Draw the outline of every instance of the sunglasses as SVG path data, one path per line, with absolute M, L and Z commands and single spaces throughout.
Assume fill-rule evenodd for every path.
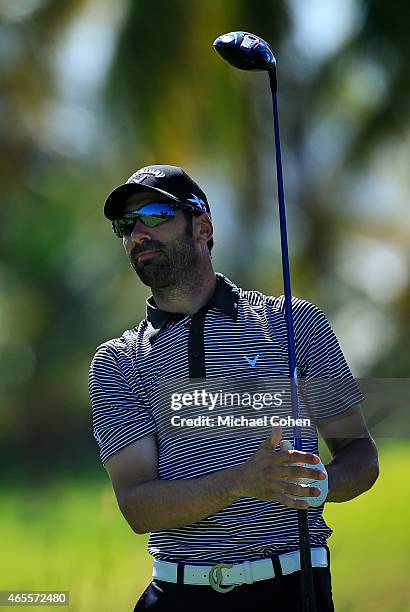
M 121 238 L 131 234 L 137 220 L 141 221 L 143 224 L 150 228 L 156 227 L 158 225 L 174 218 L 176 210 L 192 210 L 191 207 L 181 205 L 167 202 L 154 203 L 145 204 L 139 209 L 125 214 L 120 218 L 112 221 L 113 230 L 116 235 Z

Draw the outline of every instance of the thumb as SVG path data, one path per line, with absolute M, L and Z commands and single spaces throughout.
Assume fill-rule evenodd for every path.
M 272 427 L 272 432 L 270 437 L 269 440 L 272 450 L 273 449 L 277 446 L 282 437 L 282 427 L 279 425 L 275 425 L 273 426 Z

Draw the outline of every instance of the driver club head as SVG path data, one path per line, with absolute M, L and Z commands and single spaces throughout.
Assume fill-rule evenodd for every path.
M 271 73 L 276 71 L 276 61 L 273 53 L 267 42 L 255 35 L 247 32 L 239 31 L 228 33 L 220 36 L 214 41 L 213 46 L 220 56 L 231 65 L 242 70 L 255 71 L 268 71 Z

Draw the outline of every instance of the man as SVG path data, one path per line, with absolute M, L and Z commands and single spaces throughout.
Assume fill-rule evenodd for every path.
M 285 449 L 281 427 L 273 427 L 269 436 L 245 435 L 218 436 L 209 434 L 162 435 L 158 414 L 158 392 L 162 381 L 187 379 L 251 381 L 258 377 L 287 377 L 286 329 L 283 297 L 277 298 L 238 288 L 223 275 L 214 273 L 211 257 L 213 229 L 209 204 L 203 191 L 180 167 L 156 165 L 139 170 L 108 196 L 104 211 L 122 242 L 136 274 L 153 292 L 147 303 L 147 317 L 135 328 L 99 346 L 90 369 L 90 386 L 95 434 L 122 513 L 136 534 L 151 532 L 148 548 L 154 559 L 153 580 L 135 606 L 135 610 L 251 610 L 301 610 L 300 571 L 296 509 L 309 509 L 310 538 L 317 610 L 333 610 L 327 538 L 332 534 L 322 517 L 324 500 L 342 503 L 370 489 L 378 475 L 377 451 L 361 416 L 359 405 L 362 398 L 332 331 L 322 312 L 311 303 L 294 298 L 293 308 L 299 378 L 309 379 L 343 379 L 354 382 L 350 392 L 333 401 L 327 399 L 316 414 L 316 423 L 334 458 L 324 469 L 317 454 L 317 435 L 303 440 L 304 452 Z M 342 438 L 337 430 L 342 414 L 360 435 Z M 314 484 L 301 484 L 300 478 L 310 479 Z

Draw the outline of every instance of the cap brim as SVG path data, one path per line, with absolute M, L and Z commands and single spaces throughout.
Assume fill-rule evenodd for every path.
M 104 207 L 104 215 L 110 220 L 114 220 L 121 216 L 124 211 L 124 207 L 127 200 L 132 196 L 139 193 L 150 191 L 163 195 L 176 202 L 182 201 L 177 197 L 163 190 L 139 183 L 128 183 L 119 186 L 112 191 L 106 200 Z

